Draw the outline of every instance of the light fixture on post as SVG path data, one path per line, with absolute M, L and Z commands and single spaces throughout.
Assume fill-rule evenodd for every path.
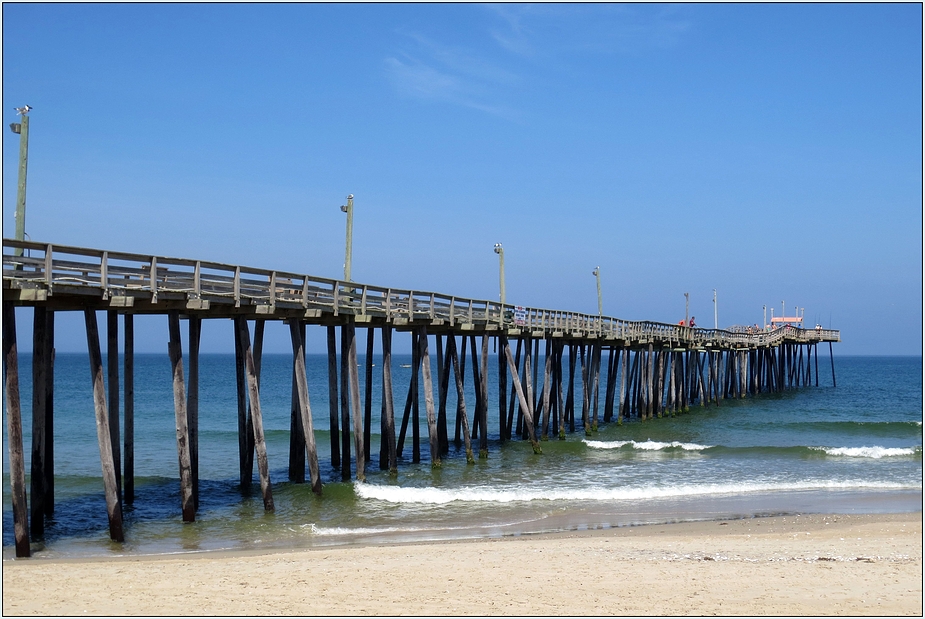
M 718 323 L 717 302 L 717 298 L 716 289 L 713 289 L 713 293 L 714 315 L 714 329 L 718 331 Z
M 499 255 L 500 285 L 500 302 L 502 306 L 506 304 L 505 285 L 504 251 L 501 243 L 496 243 L 494 246 L 494 252 Z M 503 306 L 501 311 L 503 312 Z
M 596 266 L 592 273 L 596 277 L 597 283 L 597 292 L 598 302 L 599 316 L 602 316 L 602 297 L 600 275 L 600 267 Z
M 347 214 L 346 241 L 346 253 L 344 267 L 344 280 L 348 282 L 351 281 L 352 238 L 353 218 L 353 194 L 347 195 L 347 204 L 340 207 L 341 211 Z
M 11 123 L 10 127 L 13 132 L 20 135 L 20 149 L 16 207 L 15 212 L 15 240 L 24 240 L 25 234 L 25 216 L 26 186 L 28 155 L 29 112 L 33 107 L 26 105 L 16 109 L 18 115 L 22 117 L 20 123 Z M 15 248 L 14 256 L 22 256 L 23 248 Z

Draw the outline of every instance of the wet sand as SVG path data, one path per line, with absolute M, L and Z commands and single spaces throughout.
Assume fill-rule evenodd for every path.
M 806 515 L 629 527 L 469 541 L 326 548 L 291 551 L 216 553 L 72 560 L 29 559 L 3 562 L 3 615 L 749 615 L 922 615 L 922 512 L 872 515 Z

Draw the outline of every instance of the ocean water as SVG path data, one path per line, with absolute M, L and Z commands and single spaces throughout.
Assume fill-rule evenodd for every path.
M 35 557 L 105 556 L 233 549 L 287 548 L 529 534 L 536 532 L 795 513 L 874 513 L 922 510 L 922 359 L 918 357 L 836 357 L 837 387 L 833 387 L 827 358 L 820 363 L 821 385 L 698 407 L 676 417 L 605 424 L 589 438 L 580 427 L 563 442 L 552 437 L 537 456 L 526 441 L 498 441 L 497 358 L 489 356 L 489 457 L 467 465 L 464 449 L 453 444 L 456 394 L 451 382 L 448 409 L 450 452 L 438 470 L 431 467 L 422 394 L 421 403 L 421 463 L 412 464 L 410 427 L 396 478 L 378 469 L 381 359 L 374 356 L 372 458 L 365 483 L 342 482 L 340 470 L 331 467 L 326 357 L 308 355 L 309 391 L 324 486 L 323 497 L 313 496 L 309 486 L 287 481 L 291 382 L 291 355 L 263 355 L 261 401 L 276 511 L 264 512 L 256 469 L 252 490 L 243 492 L 238 482 L 237 414 L 234 355 L 202 355 L 200 362 L 200 506 L 195 524 L 181 521 L 170 362 L 167 355 L 135 355 L 135 502 L 124 507 L 126 543 L 109 542 L 87 354 L 58 354 L 55 369 L 55 513 L 42 540 L 32 540 Z M 5 441 L 3 477 L 3 556 L 14 556 L 8 454 Z M 19 358 L 27 473 L 31 422 L 30 354 Z M 393 355 L 396 421 L 399 426 L 410 373 L 411 356 Z M 467 370 L 466 403 L 470 419 L 474 406 L 470 366 Z M 359 355 L 361 390 L 366 359 Z

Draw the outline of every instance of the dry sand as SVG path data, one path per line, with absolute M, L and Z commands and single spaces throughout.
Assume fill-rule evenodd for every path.
M 922 512 L 912 514 L 801 516 L 636 527 L 487 540 L 317 549 L 266 553 L 230 553 L 78 560 L 20 560 L 3 562 L 3 615 L 713 615 L 922 615 Z

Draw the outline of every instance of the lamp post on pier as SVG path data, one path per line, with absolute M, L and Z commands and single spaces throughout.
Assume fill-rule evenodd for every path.
M 763 324 L 764 330 L 767 330 L 767 306 L 763 304 Z
M 496 243 L 494 246 L 494 252 L 499 255 L 500 285 L 500 301 L 501 305 L 504 306 L 506 302 L 505 283 L 504 254 L 502 243 Z M 503 307 L 502 308 L 503 313 Z
M 596 278 L 597 282 L 597 289 L 598 303 L 599 315 L 601 318 L 603 313 L 602 308 L 602 297 L 600 275 L 600 268 L 601 267 L 597 266 L 592 273 Z
M 24 240 L 25 234 L 25 209 L 28 154 L 28 143 L 29 121 L 28 113 L 32 108 L 29 104 L 19 108 L 15 108 L 18 114 L 22 117 L 20 123 L 11 123 L 10 127 L 13 132 L 20 135 L 20 148 L 17 193 L 17 200 L 15 212 L 15 240 Z M 23 248 L 15 248 L 14 256 L 22 256 Z
M 346 253 L 344 267 L 344 280 L 348 282 L 351 281 L 352 240 L 353 218 L 353 194 L 347 195 L 347 204 L 340 207 L 341 211 L 347 214 L 346 235 Z
M 714 315 L 714 329 L 718 331 L 718 321 L 717 298 L 716 289 L 713 289 L 713 293 Z
M 689 294 L 690 293 L 686 292 L 682 294 L 684 294 L 685 298 L 685 320 L 684 324 L 686 327 L 689 323 Z

